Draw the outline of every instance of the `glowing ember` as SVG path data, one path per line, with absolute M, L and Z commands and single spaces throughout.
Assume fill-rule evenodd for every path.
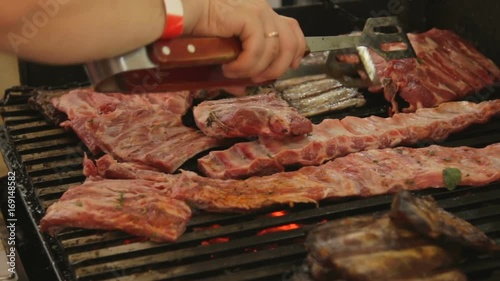
M 149 241 L 148 240 L 148 238 L 144 237 L 136 237 L 138 238 L 133 238 L 124 240 L 124 242 L 123 242 L 125 245 L 134 243 L 139 242 Z
M 217 237 L 219 238 L 215 238 L 203 241 L 201 243 L 202 246 L 207 246 L 212 244 L 223 243 L 230 241 L 230 239 L 226 237 Z
M 289 225 L 285 225 L 277 227 L 270 228 L 263 230 L 258 233 L 258 235 L 263 235 L 269 233 L 276 232 L 287 231 L 300 228 L 301 226 L 297 224 L 287 224 Z
M 193 227 L 193 232 L 201 231 L 206 230 L 219 228 L 222 226 L 218 224 L 214 224 L 214 225 L 202 227 Z
M 275 211 L 277 212 L 273 212 L 268 215 L 271 217 L 280 217 L 286 215 L 286 212 L 284 211 Z

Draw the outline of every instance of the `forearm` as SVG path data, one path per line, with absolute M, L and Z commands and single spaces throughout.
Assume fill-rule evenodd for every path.
M 38 0 L 19 0 L 7 5 L 13 5 L 12 11 L 24 3 L 27 8 L 24 12 L 20 12 L 9 21 L 0 23 L 0 48 L 4 51 L 16 53 L 19 57 L 29 60 L 53 64 L 64 64 L 79 63 L 114 56 L 146 45 L 159 38 L 163 30 L 165 22 L 165 12 L 162 0 L 150 0 L 146 1 L 126 0 L 47 0 L 52 4 L 50 8 L 44 8 L 40 5 Z M 3 14 L 10 10 L 3 7 Z

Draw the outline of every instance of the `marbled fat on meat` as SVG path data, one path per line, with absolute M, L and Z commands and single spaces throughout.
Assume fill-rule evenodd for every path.
M 275 93 L 269 93 L 235 98 L 231 98 L 209 101 L 205 101 L 194 107 L 193 112 L 195 120 L 197 125 L 206 135 L 218 138 L 253 137 L 262 136 L 276 138 L 282 138 L 288 136 L 302 135 L 312 131 L 312 125 L 311 121 L 303 116 Z
M 409 108 L 404 108 L 402 112 L 413 112 L 419 108 L 426 107 L 433 107 L 445 102 L 460 100 L 483 89 L 493 86 L 500 81 L 500 69 L 489 59 L 482 54 L 471 44 L 450 31 L 433 28 L 426 32 L 417 34 L 409 33 L 408 37 L 417 55 L 417 59 L 406 59 L 386 61 L 373 51 L 369 51 L 378 75 L 384 88 L 384 97 L 392 103 L 394 113 L 400 111 L 396 98 L 398 94 L 409 104 Z M 374 87 L 373 91 L 381 90 Z
M 457 147 L 452 148 L 435 145 L 419 149 L 405 147 L 369 150 L 348 155 L 319 166 L 304 167 L 294 172 L 284 172 L 262 177 L 253 177 L 243 180 L 206 178 L 185 170 L 173 190 L 172 196 L 178 199 L 188 201 L 198 208 L 218 212 L 255 210 L 276 204 L 315 203 L 324 199 L 357 196 L 365 197 L 396 192 L 400 190 L 416 190 L 445 187 L 443 171 L 448 168 L 460 169 L 462 175 L 458 185 L 465 186 L 480 186 L 500 180 L 500 144 L 493 144 L 484 148 Z
M 185 230 L 187 223 L 191 217 L 191 210 L 184 202 L 170 197 L 165 194 L 168 189 L 168 184 L 160 182 L 141 180 L 94 180 L 90 179 L 81 185 L 72 187 L 55 203 L 49 207 L 40 223 L 41 231 L 55 234 L 63 228 L 72 227 L 108 230 L 120 230 L 136 236 L 147 237 L 152 241 L 159 242 L 175 241 Z
M 111 154 L 115 158 L 124 162 L 131 162 L 149 166 L 167 173 L 172 173 L 188 159 L 200 152 L 218 145 L 217 139 L 206 136 L 196 130 L 183 125 L 181 117 L 190 107 L 192 103 L 191 95 L 187 92 L 140 94 L 135 95 L 118 93 L 104 94 L 98 93 L 88 90 L 74 90 L 62 96 L 53 99 L 54 106 L 67 114 L 69 119 L 60 125 L 72 128 L 80 138 L 95 155 L 100 151 Z
M 213 151 L 198 160 L 199 169 L 206 175 L 213 178 L 244 178 L 254 175 L 266 175 L 285 170 L 285 166 L 298 165 L 318 165 L 335 158 L 355 152 L 369 149 L 393 147 L 401 144 L 405 145 L 414 144 L 420 141 L 441 141 L 447 138 L 451 133 L 458 132 L 473 124 L 484 123 L 494 116 L 500 114 L 500 99 L 477 104 L 472 102 L 451 102 L 442 104 L 436 108 L 422 108 L 413 113 L 399 113 L 387 118 L 383 118 L 374 116 L 363 118 L 349 116 L 341 120 L 331 119 L 326 119 L 321 123 L 313 126 L 313 131 L 306 136 L 292 137 L 279 140 L 268 138 L 264 138 L 254 141 L 235 144 L 227 150 Z

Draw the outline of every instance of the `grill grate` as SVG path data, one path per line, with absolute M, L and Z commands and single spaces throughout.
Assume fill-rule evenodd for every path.
M 300 204 L 293 207 L 278 207 L 244 215 L 199 213 L 193 217 L 185 234 L 175 243 L 158 244 L 145 241 L 118 231 L 102 231 L 78 229 L 66 230 L 53 239 L 43 234 L 39 235 L 53 261 L 53 265 L 62 279 L 83 281 L 94 280 L 288 280 L 293 271 L 299 268 L 306 254 L 302 243 L 307 229 L 317 223 L 327 220 L 388 210 L 393 196 L 386 195 L 363 199 L 346 199 L 321 202 L 319 207 Z M 87 150 L 74 133 L 66 131 L 45 121 L 39 112 L 32 110 L 26 100 L 35 92 L 30 89 L 14 89 L 8 92 L 8 97 L 1 111 L 6 125 L 10 148 L 7 158 L 8 163 L 24 180 L 19 189 L 35 224 L 39 222 L 46 208 L 56 201 L 70 186 L 83 182 L 82 166 L 83 154 Z M 477 226 L 491 237 L 500 242 L 500 182 L 479 188 L 462 187 L 452 191 L 444 189 L 423 190 L 417 193 L 434 195 L 441 206 Z M 476 147 L 500 141 L 500 119 L 496 118 L 485 124 L 472 126 L 463 132 L 451 136 L 441 145 L 452 146 L 466 145 Z M 500 257 L 496 256 L 468 261 L 462 266 L 472 280 L 488 280 L 500 266 Z M 369 108 L 335 114 L 335 119 L 349 113 L 361 116 L 385 113 L 385 105 L 377 105 Z M 278 227 L 287 228 L 287 231 L 271 232 Z M 421 143 L 416 146 L 424 146 L 429 144 Z

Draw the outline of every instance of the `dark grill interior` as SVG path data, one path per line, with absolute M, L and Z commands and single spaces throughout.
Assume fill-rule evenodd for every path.
M 53 239 L 44 234 L 40 235 L 60 279 L 77 280 L 288 280 L 293 272 L 299 269 L 306 254 L 302 244 L 307 229 L 319 222 L 350 216 L 388 210 L 392 195 L 361 199 L 350 199 L 322 202 L 319 207 L 308 205 L 298 205 L 286 208 L 280 207 L 244 215 L 198 213 L 191 221 L 185 234 L 176 243 L 154 244 L 117 231 L 110 232 L 78 229 L 66 230 Z M 22 181 L 21 189 L 25 206 L 34 223 L 38 224 L 45 209 L 59 198 L 68 187 L 82 182 L 85 178 L 82 173 L 83 153 L 88 151 L 74 134 L 45 121 L 39 112 L 32 110 L 26 100 L 35 92 L 31 89 L 13 88 L 7 94 L 5 105 L 1 107 L 1 113 L 5 120 L 9 142 L 7 154 L 9 165 L 16 170 L 18 181 Z M 479 188 L 462 187 L 452 191 L 444 189 L 424 190 L 417 194 L 433 194 L 442 207 L 469 221 L 500 243 L 500 182 Z M 473 126 L 463 132 L 453 135 L 441 145 L 450 146 L 464 145 L 478 147 L 500 141 L 500 119 L 496 118 L 485 124 Z M 472 280 L 495 280 L 500 266 L 500 256 L 471 259 L 463 264 L 463 268 Z M 377 97 L 369 96 L 374 99 L 365 108 L 341 112 L 330 117 L 341 117 L 347 114 L 362 116 L 373 114 L 383 115 L 387 105 Z M 184 168 L 193 167 L 193 163 L 187 163 Z M 419 146 L 429 145 L 422 142 Z

